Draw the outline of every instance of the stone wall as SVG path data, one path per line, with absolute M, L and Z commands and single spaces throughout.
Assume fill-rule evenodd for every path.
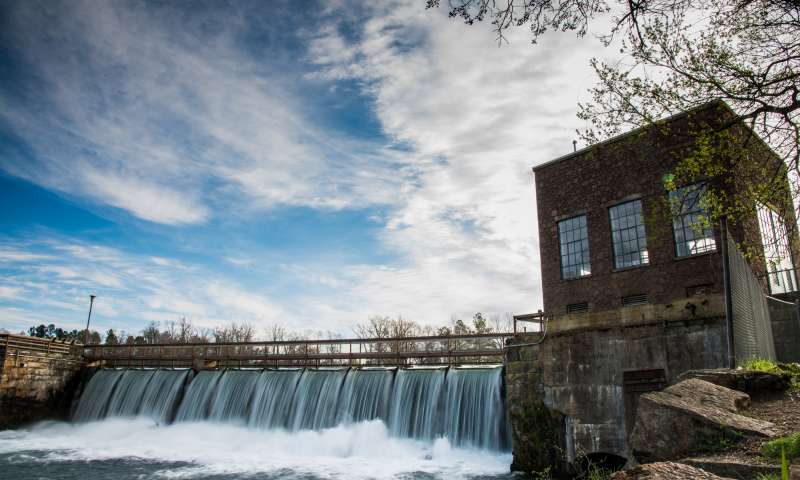
M 774 342 L 776 358 L 779 362 L 796 362 L 800 363 L 800 307 L 796 304 L 773 298 L 768 298 L 768 304 Z M 795 302 L 797 298 L 786 297 Z
M 80 356 L 76 354 L 23 352 L 10 349 L 8 351 L 0 350 L 0 359 L 2 366 L 0 373 L 0 429 L 13 428 L 34 421 L 45 419 L 62 419 L 68 417 L 71 400 L 79 384 L 83 363 Z
M 689 369 L 726 367 L 726 340 L 724 315 L 711 311 L 692 317 L 684 312 L 683 319 L 648 317 L 641 311 L 643 321 L 604 327 L 549 332 L 541 343 L 535 343 L 536 336 L 519 336 L 511 341 L 506 358 L 506 373 L 509 415 L 513 434 L 514 468 L 524 471 L 537 471 L 548 466 L 572 462 L 584 455 L 603 453 L 628 458 L 627 431 L 634 417 L 638 395 L 645 391 L 659 389 L 675 380 L 679 374 Z M 631 315 L 644 306 L 624 310 L 626 315 Z M 545 441 L 559 442 L 555 448 Z M 526 420 L 532 416 L 538 420 L 532 423 Z M 554 427 L 562 432 L 551 432 Z M 545 425 L 542 433 L 539 424 Z

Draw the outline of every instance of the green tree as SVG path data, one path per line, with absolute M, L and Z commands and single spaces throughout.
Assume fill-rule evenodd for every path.
M 105 342 L 106 345 L 118 345 L 119 341 L 118 337 L 113 329 L 109 329 L 106 333 Z

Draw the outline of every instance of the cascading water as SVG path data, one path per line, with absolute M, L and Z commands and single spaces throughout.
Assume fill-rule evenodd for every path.
M 186 380 L 189 374 L 189 370 L 156 370 L 148 383 L 143 395 L 139 415 L 150 418 L 159 423 L 172 421 L 171 420 L 177 406 L 177 402 L 181 393 Z
M 109 402 L 107 416 L 117 417 L 118 416 L 135 416 L 138 412 L 144 392 L 155 371 L 156 370 L 128 370 L 123 373 Z
M 243 423 L 247 421 L 249 403 L 255 386 L 261 372 L 249 370 L 229 370 L 224 373 L 220 380 L 210 407 L 209 419 L 217 421 L 234 421 Z
M 78 421 L 89 421 L 98 420 L 108 417 L 125 417 L 144 416 L 160 422 L 167 422 L 171 420 L 171 415 L 175 408 L 178 397 L 188 375 L 188 370 L 103 369 L 96 372 L 87 384 L 72 418 Z
M 183 388 L 189 373 L 185 370 L 100 370 L 89 381 L 75 411 L 74 419 L 85 421 L 117 416 L 145 416 L 160 422 L 170 422 L 173 411 L 175 422 L 212 421 L 247 425 L 261 429 L 320 430 L 339 425 L 381 419 L 392 436 L 430 441 L 443 436 L 454 445 L 497 451 L 507 450 L 510 444 L 502 395 L 503 377 L 501 367 L 480 368 L 336 369 L 221 370 L 200 372 Z
M 92 377 L 86 386 L 80 401 L 73 416 L 75 420 L 82 421 L 86 421 L 97 420 L 105 417 L 109 400 L 118 382 L 124 373 L 124 370 L 105 369 L 96 372 Z
M 206 419 L 208 414 L 210 404 L 213 399 L 216 389 L 217 384 L 222 376 L 225 372 L 221 370 L 216 371 L 201 371 L 192 380 L 181 403 L 175 418 L 176 421 L 197 421 Z
M 336 422 L 336 408 L 340 390 L 347 371 L 345 368 L 336 370 L 305 370 L 297 387 L 294 406 L 290 418 L 290 425 L 293 430 L 326 428 L 334 426 Z
M 444 416 L 444 434 L 454 445 L 478 447 L 493 450 L 507 449 L 509 435 L 504 414 L 505 410 L 502 395 L 503 379 L 502 372 L 499 368 L 491 370 L 471 368 L 451 368 L 447 375 Z
M 266 429 L 279 428 L 287 428 L 296 387 L 303 371 L 299 370 L 265 370 L 260 376 L 256 385 L 249 421 L 249 425 Z
M 438 430 L 440 416 L 438 414 L 441 402 L 441 394 L 447 370 L 443 368 L 434 369 L 410 369 L 398 371 L 396 379 L 389 423 L 390 432 L 394 435 L 404 437 L 419 438 L 428 440 L 433 439 Z
M 337 423 L 352 423 L 377 419 L 388 422 L 389 411 L 394 377 L 394 370 L 380 369 L 351 370 L 346 377 L 342 389 L 337 418 Z

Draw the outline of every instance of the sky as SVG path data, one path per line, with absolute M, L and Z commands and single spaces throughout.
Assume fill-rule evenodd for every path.
M 446 9 L 425 10 L 425 0 L 293 2 L 10 0 L 0 4 L 0 328 L 16 332 L 41 323 L 79 329 L 85 324 L 89 294 L 97 295 L 92 318 L 93 328 L 138 332 L 150 321 L 189 319 L 201 328 L 246 320 L 260 332 L 276 323 L 294 331 L 328 331 L 351 337 L 354 326 L 374 315 L 399 316 L 433 327 L 480 312 L 489 315 L 529 313 L 542 307 L 533 166 L 572 151 L 577 129 L 587 127 L 575 114 L 595 79 L 588 60 L 609 55 L 596 38 L 549 32 L 535 46 L 526 27 L 510 31 L 501 47 L 489 24 L 466 25 L 448 18 Z

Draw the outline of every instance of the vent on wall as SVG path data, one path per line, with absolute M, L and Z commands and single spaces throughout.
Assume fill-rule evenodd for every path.
M 629 295 L 622 298 L 622 305 L 626 307 L 647 304 L 648 302 L 648 298 L 647 294 L 635 294 L 633 295 Z
M 568 304 L 566 307 L 566 311 L 568 314 L 577 313 L 582 313 L 588 311 L 588 302 L 581 302 L 579 303 Z

